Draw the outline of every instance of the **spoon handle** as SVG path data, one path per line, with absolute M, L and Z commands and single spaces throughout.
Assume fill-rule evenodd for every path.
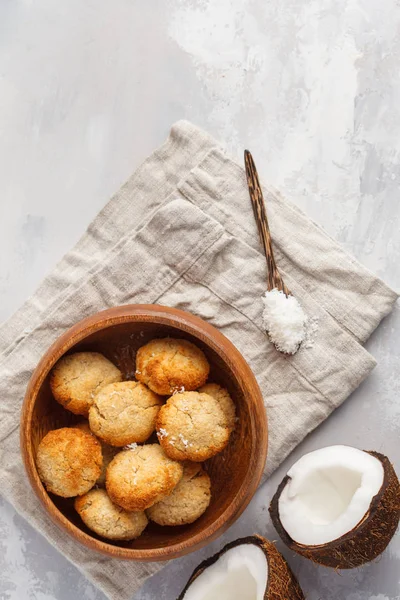
M 245 149 L 244 156 L 245 166 L 250 198 L 252 203 L 255 219 L 257 224 L 260 237 L 263 245 L 268 267 L 268 291 L 275 288 L 283 292 L 287 297 L 290 293 L 282 278 L 276 265 L 272 244 L 271 237 L 263 195 L 258 176 L 254 161 L 250 152 Z

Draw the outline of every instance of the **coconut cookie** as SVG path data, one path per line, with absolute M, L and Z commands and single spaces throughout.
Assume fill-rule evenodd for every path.
M 236 412 L 235 405 L 229 393 L 226 389 L 219 385 L 214 383 L 208 383 L 197 390 L 201 393 L 205 393 L 211 396 L 218 401 L 227 419 L 229 429 L 232 431 L 235 429 L 236 417 Z
M 77 512 L 87 527 L 99 535 L 112 540 L 131 540 L 140 536 L 148 524 L 148 520 L 144 512 L 128 512 L 112 503 L 106 491 L 102 489 L 90 490 L 87 494 L 76 499 L 74 505 Z
M 97 440 L 100 442 L 103 460 L 101 472 L 99 477 L 96 482 L 97 485 L 105 486 L 106 470 L 109 464 L 119 450 L 120 449 L 109 445 L 105 443 L 100 440 Z M 89 425 L 87 421 L 83 421 L 73 426 L 92 435 L 94 435 L 90 429 Z
M 93 402 L 94 397 L 96 393 L 102 386 L 122 380 L 122 375 L 119 369 L 105 357 L 101 354 L 93 352 L 79 352 L 65 356 L 60 359 L 51 372 L 50 383 L 51 389 L 55 399 L 66 409 L 76 414 L 88 416 L 89 409 Z
M 155 430 L 156 419 L 162 403 L 161 398 L 141 383 L 133 381 L 126 381 L 107 385 L 102 388 L 94 398 L 94 402 L 89 411 L 89 423 L 91 431 L 104 442 L 114 446 L 121 447 L 136 442 L 145 442 Z
M 206 382 L 210 368 L 209 364 L 203 352 L 190 341 L 178 339 L 166 338 L 153 340 L 138 350 L 136 360 L 136 378 L 158 394 L 163 395 L 170 395 L 178 391 L 195 390 Z
M 169 496 L 154 505 L 147 510 L 147 516 L 153 521 L 160 525 L 167 526 L 174 526 L 192 523 L 202 515 L 209 505 L 211 498 L 211 485 L 209 476 L 198 463 L 192 463 L 188 462 L 184 466 L 183 476 L 181 480 Z
M 128 511 L 139 511 L 148 508 L 170 493 L 182 478 L 183 472 L 182 464 L 168 458 L 158 444 L 151 444 L 119 452 L 108 467 L 106 475 L 106 489 L 112 501 Z
M 190 460 L 196 462 L 200 462 L 210 458 L 224 449 L 229 440 L 230 430 L 227 418 L 219 402 L 210 395 L 197 392 L 186 392 L 173 395 L 160 410 L 157 421 L 157 433 L 159 441 L 168 456 L 176 460 Z
M 102 456 L 100 443 L 90 434 L 75 428 L 62 428 L 48 432 L 38 446 L 36 462 L 40 478 L 46 487 L 47 491 L 63 497 L 71 497 L 84 494 L 92 488 L 100 475 L 102 464 Z

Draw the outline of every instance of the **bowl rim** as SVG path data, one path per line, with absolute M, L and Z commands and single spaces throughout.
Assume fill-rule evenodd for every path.
M 263 474 L 268 448 L 268 429 L 266 412 L 261 391 L 251 369 L 237 348 L 217 329 L 199 317 L 182 310 L 159 305 L 131 304 L 103 310 L 83 319 L 62 334 L 48 349 L 42 357 L 34 371 L 28 384 L 21 411 L 20 432 L 20 445 L 24 466 L 33 490 L 52 519 L 59 528 L 90 549 L 117 558 L 143 562 L 154 561 L 163 561 L 183 556 L 200 548 L 222 535 L 244 511 L 254 495 Z M 77 527 L 54 504 L 38 476 L 32 446 L 32 416 L 38 392 L 49 372 L 56 362 L 75 345 L 96 332 L 118 324 L 135 321 L 152 323 L 169 326 L 190 334 L 210 347 L 227 363 L 254 406 L 253 416 L 257 421 L 257 435 L 253 441 L 254 446 L 252 451 L 253 463 L 247 470 L 241 485 L 232 501 L 218 518 L 201 531 L 185 540 L 164 547 L 148 549 L 137 549 L 114 545 L 93 537 Z

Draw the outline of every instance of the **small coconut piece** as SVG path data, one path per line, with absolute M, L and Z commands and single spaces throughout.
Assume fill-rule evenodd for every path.
M 364 451 L 346 446 L 331 446 L 307 454 L 294 464 L 278 487 L 270 506 L 271 518 L 278 533 L 289 548 L 314 562 L 337 569 L 347 569 L 360 566 L 374 559 L 384 551 L 396 531 L 400 516 L 400 484 L 392 465 L 386 456 L 373 451 Z
M 250 536 L 232 542 L 225 546 L 220 552 L 201 563 L 194 571 L 178 600 L 304 600 L 304 596 L 296 579 L 286 561 L 276 548 L 273 543 L 260 536 Z

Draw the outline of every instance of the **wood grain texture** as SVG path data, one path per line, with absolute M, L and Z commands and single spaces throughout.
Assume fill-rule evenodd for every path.
M 220 535 L 234 522 L 247 506 L 258 487 L 263 471 L 267 454 L 267 420 L 261 392 L 248 365 L 233 344 L 213 327 L 199 318 L 180 310 L 154 305 L 127 305 L 103 311 L 81 321 L 60 337 L 44 355 L 33 374 L 26 393 L 21 418 L 21 451 L 28 476 L 34 491 L 55 523 L 78 541 L 88 547 L 113 557 L 141 561 L 160 561 L 182 556 L 203 546 Z M 205 463 L 212 481 L 212 501 L 206 513 L 193 524 L 180 527 L 162 527 L 152 523 L 141 537 L 131 542 L 114 542 L 102 540 L 86 528 L 73 508 L 73 499 L 64 499 L 48 494 L 38 476 L 35 460 L 38 443 L 50 429 L 73 424 L 78 418 L 61 407 L 52 397 L 49 384 L 49 373 L 56 362 L 66 353 L 81 350 L 100 351 L 121 368 L 126 378 L 132 378 L 136 350 L 152 338 L 169 336 L 189 339 L 203 349 L 211 365 L 210 380 L 227 387 L 235 402 L 239 419 L 229 444 L 223 452 Z
M 255 218 L 267 261 L 268 271 L 268 291 L 275 288 L 284 292 L 287 297 L 291 293 L 283 281 L 276 264 L 272 244 L 272 242 L 264 199 L 255 164 L 251 154 L 247 149 L 244 153 L 245 166 L 250 198 L 252 205 Z

